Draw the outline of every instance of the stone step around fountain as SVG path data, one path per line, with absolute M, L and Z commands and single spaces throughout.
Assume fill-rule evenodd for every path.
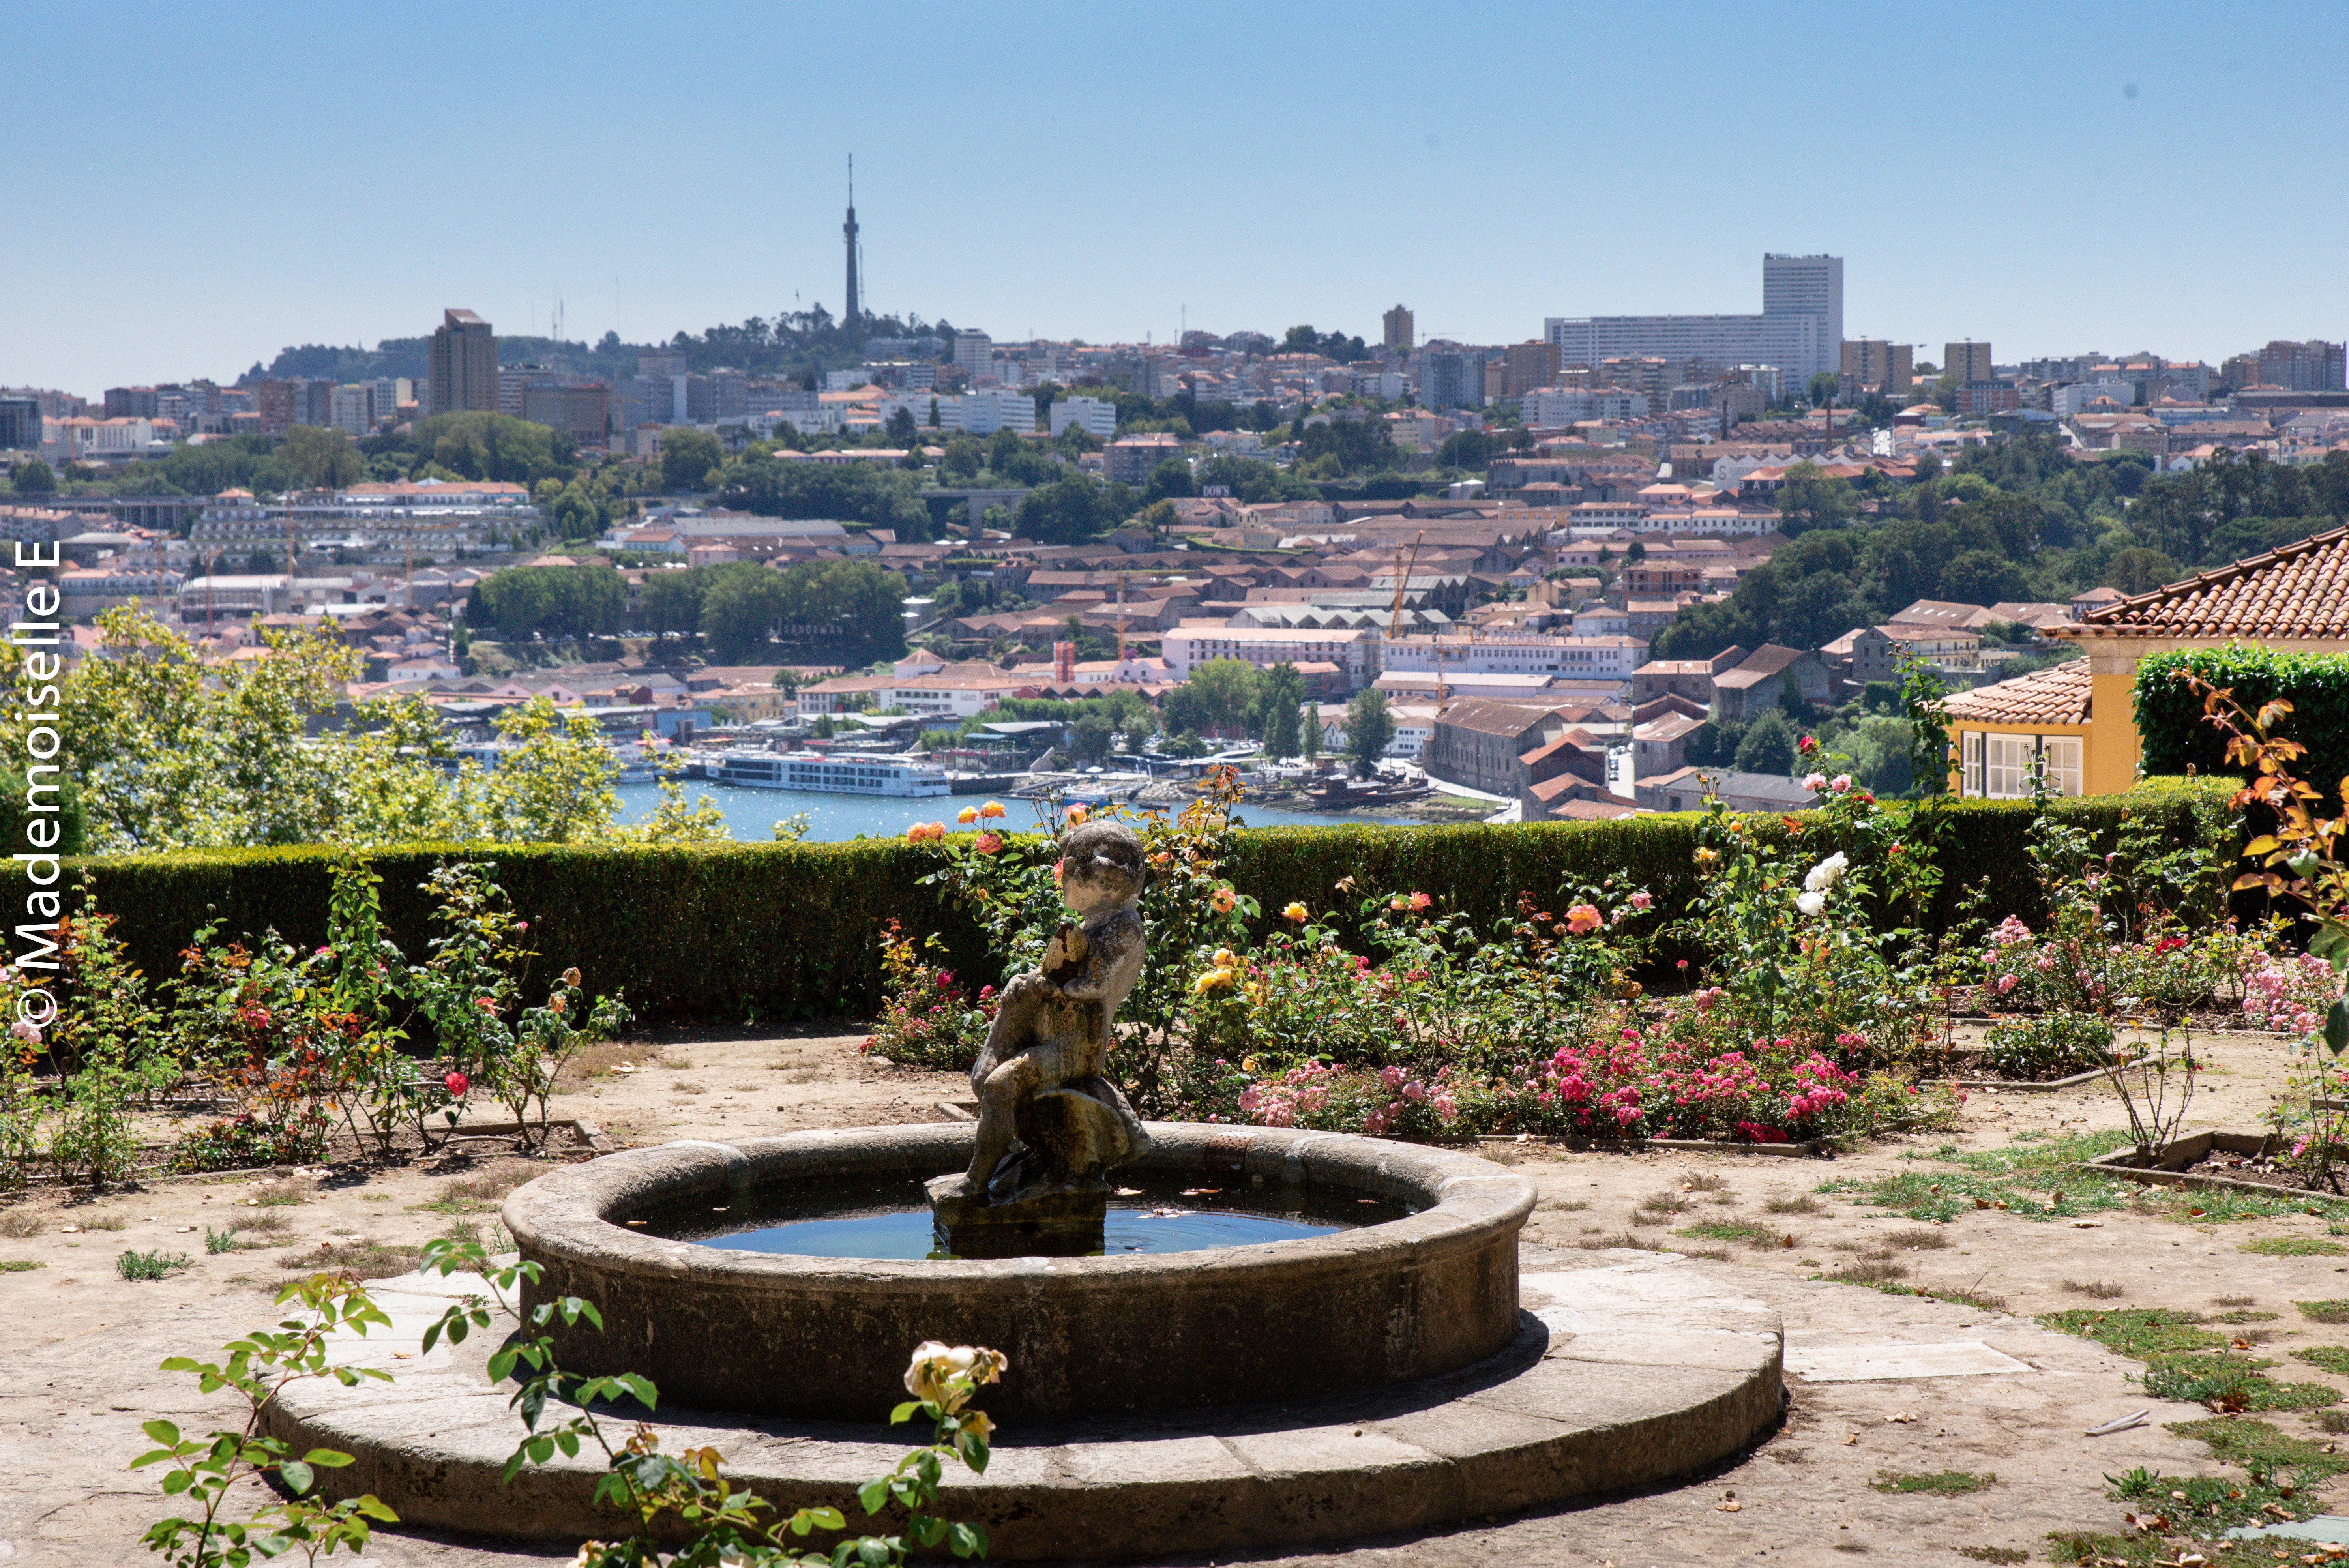
M 994 1560 L 1127 1557 L 1336 1540 L 1431 1527 L 1671 1478 L 1731 1455 L 1764 1434 L 1783 1408 L 1779 1319 L 1741 1287 L 1738 1268 L 1619 1250 L 1591 1254 L 1591 1267 L 1526 1274 L 1516 1334 L 1496 1355 L 1435 1377 L 1314 1400 L 1007 1427 L 985 1476 L 950 1469 L 938 1511 L 988 1529 Z M 523 1469 L 509 1485 L 499 1478 L 522 1430 L 503 1387 L 486 1383 L 481 1339 L 419 1354 L 421 1329 L 479 1282 L 410 1274 L 370 1287 L 393 1320 L 392 1331 L 336 1340 L 336 1359 L 393 1372 L 395 1384 L 295 1383 L 270 1407 L 269 1431 L 300 1448 L 326 1446 L 355 1454 L 352 1467 L 322 1473 L 333 1497 L 374 1491 L 414 1527 L 565 1541 L 621 1533 L 625 1523 L 589 1501 L 602 1467 L 588 1457 Z M 667 1450 L 709 1444 L 723 1452 L 728 1477 L 784 1510 L 827 1503 L 859 1523 L 855 1486 L 894 1467 L 912 1434 L 875 1417 L 857 1423 L 775 1419 L 665 1408 L 654 1424 Z M 622 1431 L 642 1413 L 611 1412 Z

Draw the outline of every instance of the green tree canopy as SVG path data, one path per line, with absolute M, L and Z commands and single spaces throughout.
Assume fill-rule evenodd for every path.
M 683 427 L 666 430 L 660 435 L 660 471 L 663 488 L 671 493 L 701 491 L 709 477 L 723 463 L 723 453 L 716 436 L 709 431 Z
M 1395 734 L 1396 723 L 1387 696 L 1373 686 L 1355 694 L 1348 704 L 1346 722 L 1346 752 L 1353 761 L 1358 776 L 1369 776 Z

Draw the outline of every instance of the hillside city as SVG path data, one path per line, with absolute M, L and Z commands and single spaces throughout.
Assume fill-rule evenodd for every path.
M 470 309 L 373 350 L 291 348 L 234 381 L 0 390 L 0 532 L 57 555 L 67 661 L 108 653 L 107 614 L 135 609 L 209 661 L 264 658 L 276 637 L 325 636 L 364 659 L 342 702 L 409 696 L 437 711 L 451 743 L 493 757 L 501 713 L 537 701 L 591 711 L 636 777 L 665 760 L 713 781 L 944 794 L 948 775 L 1041 786 L 1184 778 L 1228 762 L 1299 807 L 1531 822 L 1697 809 L 1709 789 L 1735 809 L 1803 806 L 1795 739 L 1812 732 L 1887 794 L 1914 782 L 1906 701 L 1925 683 L 1948 704 L 1967 794 L 2126 788 L 2118 741 L 2098 743 L 2088 635 L 2142 595 L 2330 528 L 2349 507 L 2349 402 L 2343 343 L 2276 339 L 2213 365 L 2144 352 L 1996 359 L 1987 340 L 1918 345 L 1846 334 L 1840 257 L 1769 254 L 1756 315 L 1547 317 L 1539 335 L 1502 346 L 1423 339 L 1400 304 L 1369 334 L 1185 330 L 1169 345 L 999 340 L 975 327 L 816 308 L 640 346 L 505 337 Z M 850 774 L 761 759 L 854 759 Z

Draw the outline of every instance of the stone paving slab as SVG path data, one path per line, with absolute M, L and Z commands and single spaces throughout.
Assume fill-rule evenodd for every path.
M 940 1511 L 987 1527 L 995 1559 L 1123 1556 L 1284 1544 L 1429 1526 L 1678 1475 L 1735 1452 L 1776 1421 L 1782 1406 L 1780 1322 L 1769 1306 L 1736 1287 L 1735 1272 L 1646 1253 L 1597 1254 L 1589 1266 L 1549 1268 L 1524 1275 L 1519 1335 L 1501 1355 L 1438 1378 L 1326 1399 L 1007 1429 L 984 1477 L 952 1476 Z M 352 1451 L 357 1462 L 330 1476 L 338 1494 L 374 1491 L 409 1525 L 573 1541 L 617 1525 L 589 1501 L 601 1462 L 587 1456 L 526 1469 L 507 1486 L 499 1474 L 521 1431 L 503 1390 L 486 1382 L 484 1336 L 420 1353 L 422 1328 L 479 1282 L 407 1274 L 376 1287 L 395 1325 L 335 1346 L 342 1360 L 398 1370 L 397 1386 L 301 1384 L 285 1391 L 273 1430 L 291 1442 Z M 654 1421 L 667 1449 L 712 1444 L 726 1454 L 729 1475 L 785 1511 L 819 1502 L 854 1511 L 854 1485 L 892 1467 L 908 1444 L 905 1429 L 803 1420 L 772 1421 L 675 1410 Z
M 1856 1382 L 1965 1376 L 2030 1374 L 2030 1366 L 1975 1340 L 1939 1343 L 1902 1343 L 1846 1346 L 1801 1346 L 1790 1344 L 1785 1354 L 1785 1367 L 1812 1382 Z

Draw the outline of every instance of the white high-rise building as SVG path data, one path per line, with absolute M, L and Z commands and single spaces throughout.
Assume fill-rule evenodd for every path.
M 1064 395 L 1056 399 L 1050 408 L 1050 432 L 1056 438 L 1071 425 L 1078 426 L 1098 440 L 1105 442 L 1114 438 L 1116 427 L 1116 408 L 1112 401 L 1079 395 Z
M 1763 314 L 1767 317 L 1806 315 L 1822 318 L 1821 339 L 1828 353 L 1839 359 L 1843 331 L 1843 258 L 1822 254 L 1800 255 L 1764 254 Z M 1816 369 L 1839 369 L 1839 364 L 1826 364 Z
M 954 342 L 954 361 L 966 371 L 974 384 L 993 376 L 992 340 L 988 335 L 977 331 L 957 331 Z
M 1778 366 L 1796 386 L 1816 372 L 1839 369 L 1842 315 L 1842 258 L 1822 255 L 1795 256 L 1774 254 L 1764 256 L 1764 310 L 1760 315 L 1675 315 L 1546 318 L 1545 339 L 1558 346 L 1560 365 L 1595 368 L 1608 358 L 1651 357 L 1722 368 L 1754 361 Z

